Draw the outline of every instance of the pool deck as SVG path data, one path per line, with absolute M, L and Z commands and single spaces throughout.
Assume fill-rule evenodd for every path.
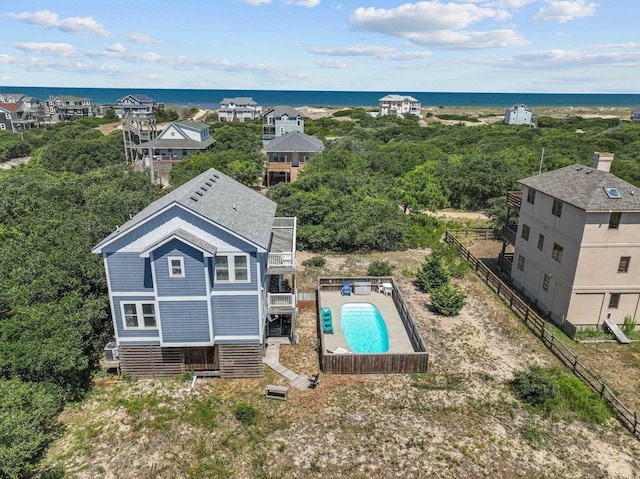
M 382 293 L 372 292 L 368 295 L 360 295 L 342 296 L 339 291 L 322 291 L 319 298 L 321 307 L 329 307 L 332 315 L 334 334 L 323 334 L 325 349 L 324 353 L 332 352 L 339 347 L 351 351 L 341 329 L 341 305 L 348 303 L 366 303 L 373 304 L 377 308 L 385 322 L 389 338 L 389 349 L 386 353 L 410 353 L 414 350 L 391 296 L 386 296 Z

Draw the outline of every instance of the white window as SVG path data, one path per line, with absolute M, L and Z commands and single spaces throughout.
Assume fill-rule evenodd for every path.
M 122 303 L 121 305 L 124 329 L 157 329 L 157 324 L 154 303 L 134 302 L 136 303 Z
M 6 125 L 4 123 L 0 123 L 0 130 L 6 130 Z
M 248 255 L 244 254 L 239 254 L 237 255 L 217 255 L 215 261 L 215 279 L 219 282 L 250 282 L 249 261 Z
M 185 277 L 184 261 L 183 257 L 170 256 L 168 259 L 169 273 L 169 277 L 174 278 Z
M 5 113 L 5 118 L 7 119 L 11 119 L 11 114 L 9 113 Z

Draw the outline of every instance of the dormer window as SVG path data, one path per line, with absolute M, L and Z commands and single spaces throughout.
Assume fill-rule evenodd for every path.
M 174 278 L 180 278 L 185 277 L 184 261 L 183 257 L 177 257 L 171 256 L 173 257 L 168 257 L 169 269 L 169 277 Z
M 609 229 L 618 229 L 619 225 L 621 221 L 621 212 L 612 212 L 610 213 L 609 224 Z

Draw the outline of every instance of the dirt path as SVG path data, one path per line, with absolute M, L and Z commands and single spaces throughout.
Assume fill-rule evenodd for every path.
M 28 156 L 26 157 L 16 158 L 8 160 L 4 162 L 0 163 L 0 169 L 4 170 L 9 169 L 14 166 L 27 163 L 31 158 L 32 157 Z

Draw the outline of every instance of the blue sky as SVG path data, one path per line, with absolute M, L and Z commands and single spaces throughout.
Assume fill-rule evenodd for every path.
M 597 2 L 586 0 L 476 0 L 403 2 L 391 0 L 247 0 L 151 1 L 3 0 L 0 4 L 0 85 L 21 86 L 317 90 L 391 91 L 634 93 L 640 92 L 640 35 L 637 24 L 640 7 L 634 0 L 613 0 Z

